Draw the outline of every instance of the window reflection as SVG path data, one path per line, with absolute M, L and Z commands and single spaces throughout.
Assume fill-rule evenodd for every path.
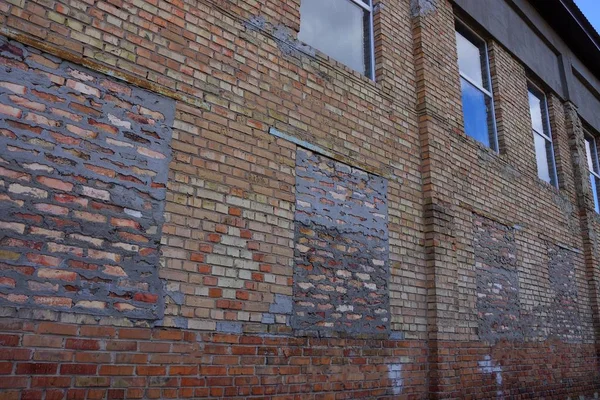
M 478 89 L 465 80 L 461 78 L 462 96 L 462 100 L 464 119 L 465 133 L 486 145 L 490 147 L 490 114 L 488 111 L 490 103 L 485 95 Z
M 539 90 L 533 85 L 529 85 L 528 95 L 531 120 L 536 158 L 537 168 L 539 178 L 557 187 L 557 179 L 552 140 L 548 117 L 546 97 L 543 92 Z
M 551 184 L 551 173 L 549 168 L 550 160 L 548 148 L 550 144 L 541 136 L 537 134 L 534 134 L 534 138 L 536 154 L 538 173 L 539 178 Z
M 488 67 L 487 52 L 485 42 L 458 22 L 456 28 L 457 55 L 461 79 L 462 101 L 465 133 L 489 147 L 497 150 L 493 103 Z
M 301 17 L 300 31 L 298 38 L 302 41 L 326 54 L 336 60 L 359 72 L 370 75 L 370 13 L 366 10 L 352 1 L 348 0 L 302 0 L 300 9 Z
M 542 113 L 541 108 L 542 110 L 541 100 L 537 97 L 530 91 L 529 96 L 530 114 L 531 116 L 532 126 L 534 130 L 540 133 L 545 133 L 544 131 L 542 119 Z
M 457 49 L 460 72 L 465 75 L 477 84 L 481 86 L 484 84 L 482 76 L 482 56 L 480 50 L 476 45 L 472 43 L 461 34 L 456 31 Z
M 598 196 L 599 195 L 600 177 L 600 167 L 598 163 L 597 145 L 594 137 L 586 133 L 585 141 L 586 151 L 590 176 L 590 182 L 594 203 L 595 211 L 600 213 L 600 200 Z

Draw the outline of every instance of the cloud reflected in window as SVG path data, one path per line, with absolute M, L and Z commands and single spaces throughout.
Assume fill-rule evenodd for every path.
M 299 36 L 299 40 L 317 49 L 349 67 L 370 77 L 370 41 L 369 34 L 370 12 L 350 0 L 301 0 L 301 22 Z

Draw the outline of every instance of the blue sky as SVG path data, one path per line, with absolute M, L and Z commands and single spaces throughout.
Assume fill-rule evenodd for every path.
M 600 33 L 600 0 L 575 0 L 575 2 L 580 9 L 596 30 L 596 31 Z

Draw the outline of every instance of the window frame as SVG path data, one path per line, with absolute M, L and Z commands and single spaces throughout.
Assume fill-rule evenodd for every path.
M 544 90 L 531 81 L 528 81 L 528 95 L 531 93 L 540 100 L 540 107 L 544 108 L 540 110 L 543 114 L 545 110 L 545 118 L 542 114 L 542 122 L 543 126 L 542 129 L 547 129 L 548 135 L 543 132 L 538 132 L 534 127 L 530 116 L 531 128 L 533 135 L 539 134 L 544 140 L 550 143 L 551 154 L 552 172 L 551 181 L 548 183 L 557 188 L 559 187 L 558 177 L 554 147 L 554 142 L 552 136 L 548 104 L 547 97 Z M 531 104 L 529 104 L 529 109 L 531 109 Z M 536 168 L 537 166 L 537 156 L 536 158 Z M 539 178 L 545 182 L 545 179 Z M 534 140 L 534 147 L 535 145 L 535 138 Z M 538 178 L 539 176 L 539 169 L 538 171 Z M 528 101 L 529 103 L 529 96 Z
M 592 175 L 599 183 L 600 181 L 600 166 L 598 154 L 598 149 L 597 145 L 596 138 L 593 134 L 584 129 L 584 140 L 590 143 L 590 148 L 591 152 L 590 156 L 592 163 L 591 170 L 588 163 L 587 154 L 587 148 L 586 151 L 586 162 L 590 176 L 590 180 L 592 179 Z M 595 197 L 592 190 L 592 195 L 594 202 L 594 209 L 596 213 L 600 213 L 600 196 L 597 191 Z M 596 191 L 600 188 L 596 183 Z
M 374 30 L 374 13 L 373 0 L 345 0 L 360 7 L 369 14 L 368 21 L 368 26 L 365 27 L 365 33 L 369 35 L 368 42 L 368 49 L 365 45 L 365 62 L 368 62 L 368 68 L 365 68 L 365 72 L 357 71 L 365 76 L 375 82 L 375 53 Z M 334 58 L 322 50 L 318 50 L 330 57 L 330 58 L 356 72 L 353 68 Z M 315 47 L 310 44 L 306 43 L 310 46 Z
M 460 70 L 460 65 L 458 65 L 460 79 L 463 79 L 481 92 L 490 99 L 490 110 L 492 122 L 492 133 L 493 138 L 490 138 L 490 146 L 486 146 L 499 154 L 499 141 L 495 111 L 495 103 L 493 93 L 488 46 L 486 40 L 480 35 L 472 29 L 464 22 L 459 18 L 455 17 L 455 32 L 460 34 L 467 40 L 478 48 L 483 50 L 485 56 L 484 69 L 482 65 L 482 78 L 487 80 L 489 84 L 489 90 L 481 86 L 475 82 Z M 473 37 L 481 43 L 473 42 L 469 36 Z M 464 107 L 461 100 L 461 106 L 464 120 Z M 458 61 L 458 43 L 456 46 L 457 58 Z M 461 32 L 466 32 L 468 36 L 466 36 Z M 462 96 L 462 88 L 461 90 L 461 98 Z M 467 136 L 471 137 L 468 133 Z M 480 143 L 477 139 L 473 138 Z

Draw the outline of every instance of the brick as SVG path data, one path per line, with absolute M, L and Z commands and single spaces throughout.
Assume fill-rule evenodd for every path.
M 23 377 L 10 377 L 0 376 L 0 389 L 13 388 L 23 388 L 27 387 L 27 378 Z M 8 399 L 12 398 L 7 395 L 6 399 Z M 17 399 L 17 397 L 12 397 L 13 399 Z
M 110 194 L 108 191 L 104 190 L 97 189 L 85 186 L 83 186 L 82 189 L 82 195 L 103 200 L 110 200 Z
M 25 335 L 23 338 L 23 346 L 42 347 L 61 348 L 63 340 L 61 337 L 57 337 L 45 335 L 44 336 L 40 335 Z
M 97 89 L 85 84 L 69 79 L 67 79 L 66 84 L 66 86 L 79 92 L 86 94 L 92 95 L 96 97 L 100 97 L 100 91 Z
M 97 340 L 87 339 L 67 339 L 65 343 L 65 347 L 69 349 L 82 350 L 96 350 L 100 349 L 100 345 Z
M 58 206 L 50 204 L 40 203 L 39 203 L 35 205 L 35 207 L 38 211 L 55 215 L 61 215 L 65 216 L 69 213 L 69 209 L 65 207 Z
M 0 82 L 0 87 L 1 87 L 10 91 L 17 94 L 23 95 L 27 92 L 25 86 L 9 82 Z
M 118 218 L 111 218 L 110 223 L 114 226 L 122 227 L 126 227 L 134 229 L 139 229 L 140 226 L 138 222 L 126 219 Z
M 37 177 L 37 181 L 46 186 L 63 191 L 70 192 L 73 188 L 73 184 L 67 182 L 52 178 L 43 176 Z
M 48 192 L 37 188 L 28 187 L 18 184 L 12 184 L 8 186 L 8 191 L 12 193 L 30 196 L 37 198 L 48 198 Z
M 147 293 L 136 293 L 134 296 L 134 300 L 143 302 L 152 303 L 156 303 L 158 299 L 158 295 L 151 294 Z
M 68 131 L 78 136 L 88 139 L 94 139 L 97 137 L 97 133 L 90 130 L 87 130 L 74 125 L 68 124 L 66 126 Z
M 0 286 L 11 287 L 15 288 L 14 287 L 16 286 L 16 282 L 14 279 L 6 277 L 0 277 Z
M 37 375 L 52 374 L 56 374 L 58 368 L 58 364 L 52 363 L 20 363 L 16 365 L 16 373 L 24 375 Z
M 70 308 L 72 305 L 72 299 L 64 297 L 48 296 L 34 296 L 34 300 L 36 304 L 47 306 L 66 308 Z
M 32 387 L 55 388 L 53 387 L 60 388 L 65 388 L 71 385 L 71 377 L 56 377 L 58 376 L 50 377 L 36 376 L 32 378 L 31 385 Z M 46 391 L 46 398 L 48 398 L 50 391 Z
M 17 108 L 2 104 L 0 104 L 0 114 L 8 115 L 9 116 L 15 118 L 21 118 L 23 112 Z
M 136 369 L 136 373 L 141 376 L 147 375 L 152 376 L 162 376 L 166 375 L 166 368 L 162 366 L 137 366 Z
M 83 211 L 75 211 L 74 210 L 73 215 L 77 218 L 85 220 L 89 222 L 98 223 L 105 223 L 107 219 L 106 216 L 99 214 L 95 214 Z
M 0 334 L 0 345 L 5 346 L 17 346 L 20 340 L 20 336 L 16 335 L 12 335 Z
M 72 336 L 77 335 L 78 330 L 79 330 L 78 326 L 74 325 L 61 324 L 50 322 L 41 322 L 38 327 L 37 333 L 42 334 L 54 334 Z
M 97 365 L 91 364 L 62 364 L 60 367 L 60 375 L 95 375 L 98 369 Z
M 9 98 L 13 103 L 19 107 L 23 107 L 31 109 L 37 111 L 41 112 L 45 111 L 46 107 L 44 104 L 30 101 L 24 98 L 17 96 L 9 96 Z
M 134 370 L 134 366 L 124 366 L 106 365 L 102 365 L 104 366 L 100 366 L 99 374 L 102 375 L 118 376 L 121 375 L 133 375 Z
M 68 203 L 73 203 L 79 205 L 83 207 L 87 207 L 88 203 L 88 199 L 83 198 L 78 196 L 67 194 L 55 194 L 54 196 L 54 200 L 58 202 L 63 204 Z
M 151 335 L 151 332 L 147 330 L 143 329 L 135 329 L 121 328 L 118 333 L 119 338 L 122 339 L 150 339 Z
M 15 171 L 1 167 L 0 168 L 0 175 L 5 177 L 8 178 L 17 180 L 28 181 L 30 180 L 30 175 L 26 173 L 22 172 Z
M 0 221 L 0 228 L 3 229 L 10 230 L 18 233 L 23 234 L 25 230 L 25 225 L 21 223 Z
M 16 348 L 12 349 L 8 349 L 4 348 L 2 353 L 3 359 L 4 360 L 29 360 L 31 355 L 31 350 L 29 349 Z
M 58 267 L 62 259 L 54 257 L 40 254 L 29 253 L 28 255 L 27 253 L 27 259 L 31 262 L 41 265 L 45 266 Z

